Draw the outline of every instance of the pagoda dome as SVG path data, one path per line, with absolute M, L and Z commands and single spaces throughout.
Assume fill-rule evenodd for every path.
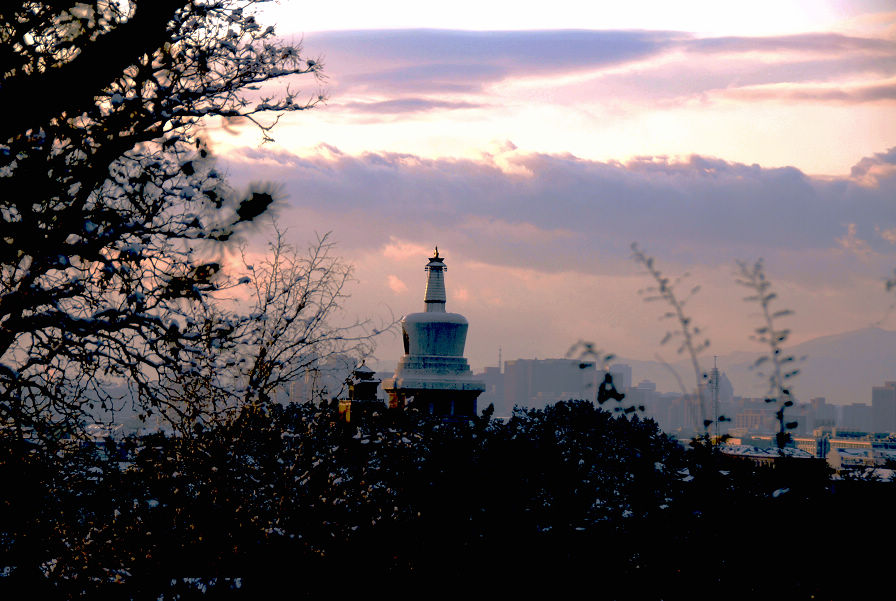
M 436 247 L 434 256 L 430 258 L 425 269 L 428 273 L 427 284 L 424 297 L 425 312 L 412 313 L 404 317 L 401 323 L 403 334 L 405 355 L 426 355 L 452 357 L 463 357 L 468 326 L 468 322 L 463 315 L 445 312 L 446 294 L 444 282 L 444 273 L 447 269 Z
M 407 315 L 401 322 L 403 332 L 406 354 L 415 355 L 426 355 L 463 357 L 468 325 L 468 321 L 462 315 L 455 313 L 431 313 L 421 312 Z

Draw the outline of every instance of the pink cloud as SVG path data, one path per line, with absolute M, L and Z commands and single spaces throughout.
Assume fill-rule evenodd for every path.
M 872 156 L 864 157 L 853 166 L 850 173 L 851 177 L 858 182 L 876 187 L 879 183 L 888 179 L 892 180 L 894 175 L 896 175 L 896 145 L 884 152 L 876 153 Z
M 393 274 L 389 274 L 387 280 L 387 284 L 390 289 L 397 294 L 401 294 L 405 293 L 408 289 L 407 285 L 401 280 Z
M 400 240 L 393 236 L 389 236 L 389 242 L 382 248 L 382 256 L 389 259 L 404 261 L 413 258 L 421 256 L 430 251 L 425 245 L 417 244 Z
M 809 84 L 829 81 L 831 89 L 804 90 L 802 99 L 826 102 L 857 103 L 892 99 L 892 89 L 879 81 L 896 75 L 896 41 L 879 37 L 858 37 L 826 32 L 760 37 L 697 37 L 686 32 L 654 31 L 537 30 L 527 31 L 383 30 L 309 33 L 306 48 L 327 48 L 327 72 L 330 78 L 331 108 L 357 114 L 387 115 L 454 110 L 493 104 L 494 84 L 515 80 L 540 78 L 553 95 L 566 84 L 556 82 L 569 75 L 594 76 L 595 82 L 583 84 L 592 98 L 608 100 L 622 98 L 697 98 L 706 92 L 772 84 Z M 864 82 L 849 93 L 836 94 L 836 81 L 849 79 Z M 757 90 L 741 97 L 744 101 L 765 99 Z M 579 80 L 566 93 L 575 93 Z

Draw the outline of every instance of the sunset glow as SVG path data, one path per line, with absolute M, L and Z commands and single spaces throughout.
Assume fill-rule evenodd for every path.
M 249 127 L 213 128 L 209 132 L 237 182 L 262 177 L 285 184 L 291 205 L 281 214 L 297 237 L 330 230 L 359 275 L 352 309 L 372 314 L 385 308 L 397 315 L 417 309 L 422 288 L 421 259 L 436 242 L 449 258 L 453 306 L 477 324 L 467 348 L 473 366 L 493 364 L 499 344 L 507 357 L 560 356 L 579 337 L 599 341 L 601 348 L 625 355 L 651 354 L 661 334 L 656 307 L 642 304 L 636 291 L 647 283 L 629 257 L 629 244 L 636 240 L 674 275 L 687 271 L 704 288 L 694 306 L 719 352 L 748 348 L 752 323 L 733 280 L 734 262 L 762 257 L 794 316 L 794 341 L 866 326 L 896 327 L 883 281 L 896 263 L 896 13 L 887 2 L 759 2 L 741 6 L 699 1 L 682 3 L 638 2 L 582 9 L 580 3 L 520 4 L 458 2 L 447 9 L 407 2 L 360 3 L 349 9 L 285 2 L 267 7 L 261 15 L 286 36 L 303 37 L 307 57 L 319 57 L 325 66 L 326 105 L 285 117 L 274 132 L 276 142 L 258 147 L 258 132 Z M 399 355 L 401 341 L 383 339 L 377 354 L 384 359 Z M 309 97 L 319 91 L 301 81 Z

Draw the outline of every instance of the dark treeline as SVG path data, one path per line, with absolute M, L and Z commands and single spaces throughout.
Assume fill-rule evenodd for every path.
M 0 592 L 20 591 L 39 598 L 250 598 L 285 586 L 290 596 L 387 590 L 409 594 L 450 590 L 562 593 L 584 584 L 595 598 L 674 598 L 705 595 L 739 598 L 853 598 L 882 575 L 888 557 L 875 552 L 877 542 L 891 540 L 893 525 L 886 517 L 896 501 L 896 486 L 878 482 L 831 480 L 823 464 L 786 462 L 761 468 L 742 460 L 724 459 L 705 446 L 686 449 L 664 435 L 651 420 L 617 417 L 586 402 L 570 401 L 538 410 L 517 410 L 507 423 L 482 417 L 471 422 L 446 423 L 412 411 L 372 415 L 361 427 L 340 422 L 334 409 L 307 404 L 246 411 L 232 424 L 209 429 L 189 438 L 152 435 L 126 440 L 104 450 L 89 446 L 57 451 L 4 440 L 0 464 L 3 492 L 0 507 Z

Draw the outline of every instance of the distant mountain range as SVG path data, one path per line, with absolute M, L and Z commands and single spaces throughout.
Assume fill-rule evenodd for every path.
M 804 402 L 815 397 L 825 397 L 829 403 L 846 404 L 857 402 L 870 403 L 872 386 L 882 386 L 885 380 L 896 381 L 896 332 L 875 327 L 869 327 L 849 332 L 816 338 L 786 349 L 787 353 L 805 359 L 797 364 L 801 371 L 792 381 L 792 391 L 799 401 Z M 670 369 L 674 369 L 689 388 L 693 388 L 695 379 L 689 360 L 678 355 L 668 367 L 661 362 L 622 358 L 615 361 L 632 366 L 634 385 L 644 379 L 656 382 L 657 390 L 668 392 L 679 391 L 680 387 Z M 762 353 L 735 352 L 717 357 L 719 369 L 727 375 L 737 396 L 765 396 L 768 382 L 750 367 Z M 702 356 L 702 368 L 712 368 L 712 355 Z

